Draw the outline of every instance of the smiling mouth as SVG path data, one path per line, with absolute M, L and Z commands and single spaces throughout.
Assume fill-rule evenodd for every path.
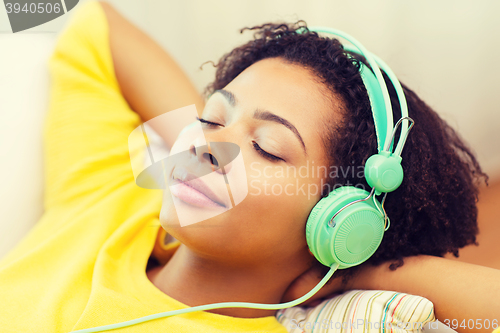
M 188 204 L 201 208 L 205 208 L 226 209 L 226 207 L 206 185 L 200 180 L 196 178 L 189 180 L 184 181 L 173 177 L 170 186 L 170 190 L 173 196 Z

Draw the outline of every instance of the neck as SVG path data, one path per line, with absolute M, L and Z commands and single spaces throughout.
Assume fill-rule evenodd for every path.
M 235 267 L 213 260 L 201 257 L 181 244 L 170 260 L 164 266 L 148 272 L 148 277 L 156 287 L 171 297 L 191 307 L 200 305 L 223 302 L 248 302 L 274 304 L 279 303 L 286 289 L 297 276 L 297 273 L 281 264 L 274 263 L 259 267 Z M 271 316 L 275 314 L 276 310 L 269 310 L 238 308 L 211 309 L 209 312 L 235 317 L 252 318 Z

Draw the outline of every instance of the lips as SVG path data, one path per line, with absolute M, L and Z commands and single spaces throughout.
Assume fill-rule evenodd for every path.
M 189 173 L 185 168 L 181 167 L 179 168 L 175 168 L 172 174 L 173 181 L 171 185 L 175 185 L 177 183 L 181 183 L 190 187 L 197 191 L 215 203 L 225 208 L 227 207 L 220 198 L 199 178 L 197 176 Z

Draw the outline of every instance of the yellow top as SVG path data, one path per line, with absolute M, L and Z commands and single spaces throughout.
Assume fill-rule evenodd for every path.
M 140 123 L 140 117 L 131 110 L 121 94 L 114 72 L 109 46 L 108 23 L 99 2 L 91 1 L 80 5 L 68 26 L 59 37 L 49 65 L 52 80 L 49 109 L 44 130 L 45 178 L 44 215 L 30 232 L 0 263 L 0 332 L 64 332 L 116 323 L 166 311 L 188 307 L 156 289 L 146 276 L 146 265 L 157 237 L 162 195 L 161 190 L 144 190 L 135 185 L 128 149 L 128 136 Z M 239 318 L 203 312 L 194 313 L 159 319 L 121 329 L 120 332 L 271 332 L 282 333 L 287 331 L 273 316 L 261 318 Z

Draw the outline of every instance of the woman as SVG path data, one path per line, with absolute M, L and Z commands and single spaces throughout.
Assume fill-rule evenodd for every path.
M 82 6 L 59 40 L 50 63 L 52 79 L 51 98 L 45 132 L 46 166 L 45 214 L 36 227 L 0 264 L 1 297 L 4 302 L 0 323 L 8 331 L 36 331 L 64 332 L 114 323 L 178 308 L 225 301 L 274 303 L 299 297 L 315 285 L 324 269 L 308 251 L 303 228 L 312 207 L 336 185 L 365 184 L 357 173 L 338 174 L 332 177 L 265 177 L 265 167 L 317 165 L 350 168 L 363 165 L 367 157 L 376 151 L 376 140 L 367 95 L 356 66 L 344 54 L 337 41 L 318 38 L 314 33 L 296 34 L 296 26 L 265 25 L 257 29 L 256 39 L 224 56 L 218 65 L 215 81 L 206 90 L 211 95 L 205 104 L 181 70 L 162 49 L 105 3 L 90 2 Z M 455 133 L 410 90 L 405 88 L 411 115 L 419 126 L 412 130 L 403 154 L 404 182 L 398 190 L 388 195 L 386 209 L 393 222 L 377 252 L 363 265 L 346 271 L 344 284 L 336 277 L 316 297 L 351 288 L 396 290 L 423 296 L 434 302 L 437 319 L 494 319 L 500 309 L 499 271 L 438 258 L 474 242 L 477 233 L 476 182 L 484 176 L 474 157 Z M 239 145 L 248 171 L 252 165 L 262 178 L 257 186 L 264 191 L 264 180 L 271 186 L 314 185 L 325 190 L 288 196 L 249 195 L 239 205 L 206 221 L 180 228 L 173 206 L 178 197 L 136 187 L 130 166 L 127 137 L 141 122 L 193 103 L 197 105 L 207 141 L 230 141 Z M 148 327 L 132 326 L 129 331 L 214 332 L 286 332 L 270 311 L 232 307 L 148 322 Z M 151 255 L 160 226 L 182 243 L 164 264 Z M 287 126 L 255 117 L 267 111 L 287 121 Z M 200 150 L 192 149 L 200 164 L 211 163 Z M 403 265 L 391 272 L 389 264 Z

